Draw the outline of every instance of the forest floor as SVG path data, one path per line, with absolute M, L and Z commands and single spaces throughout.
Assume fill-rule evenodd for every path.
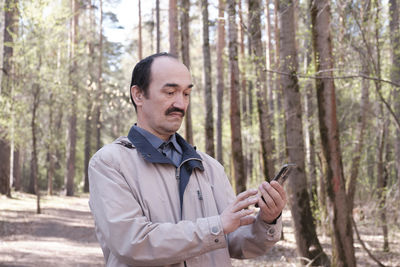
M 88 205 L 88 195 L 83 195 L 79 197 L 51 196 L 43 196 L 41 200 L 41 214 L 36 214 L 36 196 L 15 192 L 12 199 L 0 196 L 0 266 L 38 266 L 42 267 L 53 266 L 61 267 L 68 266 L 104 266 L 102 252 L 97 242 L 94 232 L 94 223 Z M 289 209 L 283 213 L 284 225 L 284 239 L 277 243 L 266 255 L 250 260 L 232 260 L 234 267 L 245 266 L 253 267 L 258 266 L 300 266 L 299 259 L 296 255 L 296 247 Z M 390 252 L 382 252 L 383 240 L 380 229 L 375 222 L 369 222 L 365 219 L 357 224 L 362 238 L 371 252 L 386 266 L 400 266 L 400 231 L 398 225 L 389 229 Z M 366 253 L 355 236 L 355 247 L 358 266 L 378 266 Z M 326 253 L 331 254 L 330 238 L 320 235 L 319 237 Z

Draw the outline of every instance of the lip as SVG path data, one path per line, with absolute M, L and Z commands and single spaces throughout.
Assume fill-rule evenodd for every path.
M 183 117 L 182 113 L 178 112 L 173 112 L 169 114 L 166 116 L 178 117 L 182 118 Z

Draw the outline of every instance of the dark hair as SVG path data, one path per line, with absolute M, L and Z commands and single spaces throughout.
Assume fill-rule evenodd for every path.
M 132 74 L 131 85 L 129 90 L 130 92 L 130 96 L 132 103 L 135 108 L 135 110 L 137 109 L 136 105 L 132 97 L 131 91 L 131 87 L 135 85 L 139 87 L 145 97 L 148 97 L 148 88 L 151 81 L 151 67 L 154 59 L 162 56 L 169 57 L 177 59 L 178 58 L 174 55 L 166 52 L 161 52 L 163 53 L 157 53 L 149 56 L 143 59 L 137 63 L 133 70 Z

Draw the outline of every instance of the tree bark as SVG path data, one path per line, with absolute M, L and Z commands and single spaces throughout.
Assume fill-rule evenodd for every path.
M 102 85 L 103 79 L 102 80 L 103 70 L 102 66 L 103 62 L 103 0 L 99 0 L 99 58 L 97 78 L 97 83 L 98 85 L 96 100 L 97 98 L 95 112 L 96 138 L 96 150 L 99 150 L 102 146 L 103 144 L 101 140 L 102 121 L 101 120 L 101 111 L 103 99 Z
M 11 92 L 13 69 L 13 65 L 12 61 L 13 55 L 13 48 L 14 38 L 18 31 L 18 0 L 7 0 L 4 4 L 4 36 L 3 40 L 4 44 L 3 53 L 3 68 L 2 72 L 4 75 L 1 80 L 0 95 L 7 99 L 11 98 Z M 10 163 L 11 154 L 11 150 L 9 136 L 9 130 L 0 126 L 0 194 L 4 194 L 11 197 L 10 171 L 11 161 Z M 3 111 L 8 117 L 9 110 L 5 110 Z
M 142 38 L 142 23 L 141 6 L 141 0 L 138 0 L 138 57 L 140 61 L 143 57 L 143 53 Z M 173 1 L 175 0 L 170 0 Z M 101 15 L 102 17 L 102 14 Z
M 228 8 L 228 28 L 229 50 L 229 60 L 230 82 L 230 90 L 231 96 L 230 111 L 231 133 L 232 161 L 233 159 L 233 175 L 235 183 L 236 192 L 239 193 L 246 190 L 247 177 L 245 176 L 244 167 L 241 131 L 241 127 L 239 95 L 240 88 L 239 79 L 238 52 L 237 31 L 237 27 L 235 19 L 236 17 L 236 0 L 227 0 Z
M 334 236 L 333 257 L 333 265 L 338 266 L 356 266 L 356 262 L 353 241 L 353 234 L 352 225 L 345 188 L 345 183 L 340 146 L 338 123 L 336 115 L 336 106 L 335 85 L 333 79 L 319 78 L 316 82 L 317 97 L 318 101 L 319 123 L 321 140 L 323 153 L 326 161 L 326 187 L 333 211 L 331 218 Z M 330 8 L 329 1 L 325 0 L 311 2 L 310 6 L 313 30 L 312 28 L 314 52 L 314 57 L 316 68 L 316 72 L 323 72 L 324 77 L 332 77 L 333 62 L 332 49 L 330 30 Z M 316 76 L 321 78 L 321 73 Z
M 214 137 L 214 130 L 213 107 L 212 93 L 211 70 L 211 58 L 209 38 L 209 31 L 208 0 L 201 0 L 202 17 L 203 25 L 203 69 L 205 102 L 206 109 L 205 124 L 205 131 L 206 153 L 211 156 L 215 158 Z
M 264 179 L 268 181 L 273 178 L 275 172 L 274 165 L 274 160 L 273 156 L 274 152 L 274 145 L 271 136 L 271 130 L 270 128 L 271 124 L 269 120 L 268 107 L 268 102 L 266 97 L 267 89 L 267 79 L 265 70 L 266 68 L 266 64 L 264 50 L 262 45 L 261 22 L 262 9 L 259 1 L 249 0 L 249 32 L 252 50 L 252 57 L 253 65 L 255 65 L 256 71 L 257 104 L 261 139 L 262 156 L 264 175 Z
M 54 162 L 54 125 L 53 114 L 54 110 L 53 109 L 53 105 L 54 101 L 52 92 L 50 92 L 49 99 L 49 140 L 47 146 L 47 157 L 46 155 L 47 161 L 47 189 L 48 195 L 53 195 L 53 182 L 55 169 Z
M 377 193 L 379 204 L 379 212 L 380 224 L 382 228 L 382 233 L 384 241 L 383 247 L 383 251 L 389 252 L 388 233 L 388 227 L 386 217 L 386 204 L 385 206 L 386 200 L 387 178 L 388 174 L 385 164 L 386 159 L 384 159 L 385 149 L 387 142 L 389 123 L 389 119 L 385 119 L 381 128 L 379 139 L 378 153 L 377 174 Z M 381 104 L 380 110 L 381 108 L 381 113 L 382 117 L 386 117 L 385 116 L 382 105 Z M 388 151 L 385 152 L 388 153 Z
M 179 41 L 178 34 L 178 15 L 177 4 L 177 0 L 169 0 L 169 44 L 170 46 L 169 53 L 178 56 L 178 39 Z
M 356 189 L 357 180 L 359 171 L 362 152 L 364 144 L 364 134 L 366 127 L 367 118 L 369 102 L 369 80 L 362 78 L 361 91 L 360 111 L 357 119 L 357 129 L 356 146 L 355 146 L 352 154 L 353 156 L 350 170 L 350 177 L 347 184 L 347 192 L 349 208 L 349 211 L 352 212 L 354 205 L 354 200 Z M 363 58 L 361 58 L 362 64 L 362 73 L 367 76 L 369 76 L 369 72 L 368 65 L 367 61 Z
M 156 0 L 156 49 L 157 53 L 160 53 L 161 50 L 160 49 L 161 34 L 160 31 L 160 0 Z
M 280 0 L 278 9 L 280 16 L 280 43 L 281 41 L 280 60 L 281 72 L 293 74 L 281 77 L 284 98 L 286 125 L 286 151 L 289 161 L 296 164 L 296 168 L 294 169 L 288 182 L 289 195 L 289 200 L 292 216 L 294 223 L 298 256 L 312 260 L 312 265 L 321 266 L 330 266 L 328 256 L 324 253 L 317 236 L 314 220 L 311 210 L 305 171 L 305 158 L 302 116 L 301 97 L 296 73 L 298 68 L 296 44 L 295 39 L 296 34 L 294 12 L 295 0 Z M 308 264 L 304 259 L 303 264 Z
M 225 85 L 224 84 L 224 60 L 225 38 L 225 0 L 219 0 L 218 9 L 218 31 L 217 40 L 218 38 L 217 45 L 217 159 L 223 166 L 222 134 L 222 127 L 223 105 L 223 98 Z
M 399 9 L 398 0 L 389 0 L 389 8 L 390 24 L 389 22 L 390 30 L 390 37 L 392 62 L 391 75 L 391 80 L 396 83 L 400 85 L 400 28 Z M 395 137 L 395 164 L 398 184 L 399 188 L 398 189 L 400 193 L 400 131 L 397 127 Z M 394 91 L 394 106 L 395 112 L 397 117 L 400 118 L 400 88 L 395 86 Z
M 74 196 L 74 179 L 75 175 L 76 153 L 77 129 L 77 104 L 78 84 L 76 80 L 78 71 L 77 56 L 78 34 L 79 10 L 79 5 L 78 0 L 72 0 L 72 8 L 74 16 L 72 17 L 71 34 L 71 41 L 70 64 L 70 73 L 69 80 L 71 88 L 70 101 L 70 106 L 71 110 L 68 119 L 68 125 L 67 140 L 65 184 L 65 192 L 67 196 Z
M 190 42 L 189 35 L 189 22 L 190 0 L 180 0 L 181 12 L 180 16 L 181 32 L 181 46 L 182 60 L 185 65 L 190 69 L 190 59 L 189 46 Z M 193 134 L 191 114 L 191 106 L 190 103 L 186 111 L 185 120 L 185 135 L 187 143 L 193 144 Z
M 95 61 L 95 42 L 96 36 L 95 25 L 96 27 L 95 19 L 94 4 L 91 4 L 91 8 L 89 10 L 89 30 L 87 43 L 88 45 L 88 56 L 89 58 L 87 66 L 89 83 L 86 89 L 86 103 L 85 126 L 84 154 L 84 185 L 83 192 L 89 192 L 89 186 L 88 169 L 89 161 L 91 156 L 92 130 L 92 121 L 93 113 L 92 115 L 93 102 L 92 98 L 93 86 L 96 80 L 94 72 Z

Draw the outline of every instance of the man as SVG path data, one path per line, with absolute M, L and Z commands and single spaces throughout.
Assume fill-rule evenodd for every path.
M 222 167 L 216 160 L 204 153 L 198 152 L 176 132 L 180 127 L 186 110 L 189 104 L 189 97 L 193 87 L 189 70 L 171 54 L 162 53 L 150 56 L 139 62 L 133 70 L 131 88 L 131 99 L 137 113 L 137 124 L 132 127 L 127 137 L 122 137 L 99 150 L 92 158 L 89 165 L 90 193 L 90 206 L 95 220 L 97 237 L 101 245 L 107 266 L 231 266 L 230 257 L 241 258 L 248 258 L 262 255 L 280 239 L 282 226 L 280 214 L 286 202 L 286 196 L 282 187 L 276 182 L 260 184 L 259 190 L 251 189 L 241 193 L 236 198 Z M 253 211 L 246 207 L 258 203 L 260 210 L 256 217 L 251 215 Z

